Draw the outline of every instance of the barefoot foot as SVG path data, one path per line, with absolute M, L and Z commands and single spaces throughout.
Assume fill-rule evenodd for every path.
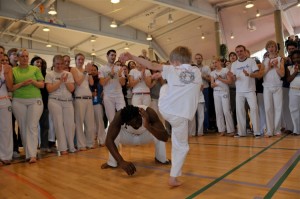
M 105 169 L 112 168 L 113 169 L 114 168 L 118 168 L 116 167 L 111 166 L 106 163 L 105 163 L 101 165 L 101 169 Z
M 172 187 L 176 187 L 181 185 L 182 183 L 178 181 L 176 177 L 170 177 L 168 183 L 169 186 Z

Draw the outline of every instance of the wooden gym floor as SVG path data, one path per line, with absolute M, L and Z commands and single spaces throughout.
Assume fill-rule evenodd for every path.
M 140 199 L 147 198 L 160 198 L 164 199 L 171 198 L 210 198 L 214 199 L 221 198 L 239 199 L 248 198 L 256 199 L 265 198 L 300 199 L 300 136 L 285 135 L 281 137 L 255 139 L 251 137 L 242 138 L 220 137 L 216 134 L 210 133 L 204 137 L 190 137 L 190 149 L 183 168 L 183 175 L 179 178 L 183 185 L 176 188 L 169 188 L 167 182 L 169 175 L 170 166 L 155 164 L 154 159 L 154 145 L 150 144 L 142 146 L 122 146 L 120 150 L 125 160 L 131 161 L 136 165 L 137 173 L 129 177 L 121 168 L 101 170 L 100 165 L 106 161 L 108 155 L 105 147 L 90 150 L 62 156 L 58 156 L 53 153 L 42 155 L 40 160 L 35 164 L 24 163 L 24 161 L 14 161 L 12 165 L 0 167 L 0 199 L 20 199 L 24 198 L 37 199 L 62 199 L 66 198 L 79 199 L 120 198 Z M 170 159 L 171 141 L 167 143 L 167 155 Z

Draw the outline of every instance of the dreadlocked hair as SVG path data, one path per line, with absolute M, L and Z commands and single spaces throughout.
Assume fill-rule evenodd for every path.
M 132 105 L 129 105 L 127 106 L 122 109 L 121 110 L 121 116 L 124 123 L 126 124 L 132 120 L 132 119 L 136 118 L 139 114 L 139 108 Z

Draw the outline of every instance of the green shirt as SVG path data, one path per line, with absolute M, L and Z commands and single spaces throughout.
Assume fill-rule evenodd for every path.
M 39 68 L 35 66 L 28 65 L 28 67 L 27 68 L 13 67 L 12 71 L 13 69 L 14 84 L 18 84 L 19 83 L 27 80 L 30 79 L 39 81 L 44 80 L 43 76 Z M 30 85 L 24 86 L 19 88 L 13 92 L 13 98 L 26 98 L 24 99 L 33 98 L 41 98 L 41 94 L 40 89 L 31 84 Z

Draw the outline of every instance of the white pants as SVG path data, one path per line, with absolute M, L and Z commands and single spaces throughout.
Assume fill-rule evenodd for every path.
M 48 104 L 49 112 L 54 116 L 53 118 L 54 130 L 56 135 L 58 147 L 58 151 L 65 151 L 70 150 L 68 151 L 73 152 L 75 151 L 74 142 L 75 131 L 74 114 L 74 110 L 72 101 L 61 101 L 54 99 L 49 98 Z
M 95 104 L 97 105 L 93 105 L 94 110 L 95 126 L 95 130 L 97 137 L 97 139 L 101 145 L 105 144 L 106 134 L 104 127 L 103 116 L 103 109 L 102 104 Z
M 264 91 L 263 93 L 265 109 L 266 116 L 267 132 L 268 135 L 274 135 L 281 132 L 281 124 L 282 108 L 283 100 L 282 91 L 282 87 L 264 87 Z
M 11 103 L 9 99 L 0 99 L 0 160 L 11 160 L 13 155 L 13 140 L 12 121 L 12 110 Z
M 245 105 L 245 101 L 246 99 L 248 103 L 250 108 L 250 115 L 253 127 L 254 136 L 255 135 L 260 135 L 259 128 L 259 121 L 258 108 L 256 94 L 253 90 L 253 92 L 236 92 L 236 110 L 237 116 L 238 130 L 238 134 L 241 136 L 246 136 L 246 116 Z
M 216 115 L 216 120 L 219 133 L 220 132 L 225 132 L 227 128 L 227 133 L 232 133 L 235 131 L 234 127 L 233 120 L 230 107 L 230 98 L 229 91 L 219 91 L 215 90 L 213 94 L 214 98 L 215 111 Z M 224 117 L 225 117 L 226 125 L 225 127 Z
M 289 109 L 291 114 L 293 125 L 293 133 L 300 134 L 300 90 L 292 89 L 290 89 L 289 94 L 289 98 L 290 100 L 289 105 Z
M 26 158 L 27 159 L 34 157 L 36 157 L 37 153 L 38 141 L 38 130 L 39 120 L 42 114 L 43 110 L 43 103 L 41 98 L 22 99 L 20 98 L 13 98 L 12 106 L 13 108 L 13 112 L 20 127 L 20 130 L 22 141 L 23 146 L 25 150 Z
M 164 119 L 159 111 L 158 106 L 158 99 L 151 99 L 150 108 L 152 108 L 157 114 L 160 120 L 163 124 L 164 126 L 165 122 Z
M 198 103 L 197 111 L 198 117 L 198 131 L 197 135 L 203 135 L 203 130 L 204 114 L 204 110 L 205 104 L 203 103 Z M 195 117 L 190 121 L 188 121 L 188 130 L 189 136 L 194 136 L 196 135 L 195 131 L 196 133 L 196 120 L 195 118 L 197 117 Z
M 133 94 L 132 99 L 132 105 L 136 106 L 141 105 L 149 106 L 151 102 L 151 99 L 150 94 Z
M 183 163 L 184 163 L 186 157 L 189 150 L 188 137 L 188 119 L 168 114 L 161 111 L 162 116 L 163 115 L 164 119 L 168 121 L 171 125 L 172 129 L 171 142 L 172 140 L 172 164 L 171 169 L 170 176 L 173 177 L 181 176 L 182 172 Z
M 167 160 L 166 155 L 166 151 L 165 142 L 163 142 L 154 137 L 150 132 L 146 131 L 143 133 L 139 135 L 135 135 L 131 133 L 129 133 L 121 127 L 120 133 L 115 140 L 115 143 L 117 147 L 121 144 L 128 145 L 138 145 L 147 144 L 153 142 L 154 142 L 155 146 L 155 158 L 161 162 L 166 162 Z M 107 162 L 107 164 L 113 167 L 117 167 L 117 162 L 109 152 L 109 158 Z
M 257 93 L 257 97 L 258 105 L 259 112 L 260 126 L 260 134 L 263 135 L 264 133 L 265 128 L 266 130 L 266 118 L 265 109 L 264 102 L 263 93 Z
M 285 128 L 287 130 L 293 131 L 293 125 L 294 127 L 292 120 L 291 114 L 289 106 L 289 94 L 290 88 L 287 88 L 283 87 L 283 101 L 282 118 L 282 122 L 281 126 Z
M 103 101 L 107 118 L 108 118 L 109 123 L 111 123 L 114 117 L 116 112 L 125 107 L 125 102 L 124 97 L 122 93 L 118 94 L 120 95 L 112 96 L 108 96 L 104 94 Z
M 94 137 L 95 139 L 94 126 L 95 122 L 94 121 L 94 116 L 92 100 L 90 99 L 75 99 L 74 105 L 75 115 L 75 125 L 76 133 L 77 145 L 79 149 L 82 148 L 88 147 L 90 148 L 94 146 Z M 84 126 L 84 131 L 83 129 Z

